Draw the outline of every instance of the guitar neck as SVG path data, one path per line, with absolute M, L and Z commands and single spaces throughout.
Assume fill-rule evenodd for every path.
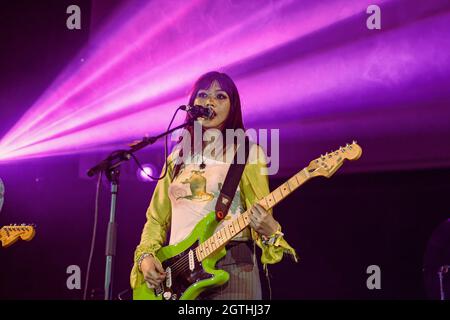
M 221 249 L 239 233 L 247 227 L 250 223 L 250 212 L 247 210 L 218 231 L 196 248 L 196 253 L 198 261 L 201 261 Z M 288 180 L 258 202 L 263 207 L 268 211 L 311 178 L 307 168 L 304 168 Z

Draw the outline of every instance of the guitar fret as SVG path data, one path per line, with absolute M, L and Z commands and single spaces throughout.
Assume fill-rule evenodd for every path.
M 221 230 L 219 230 L 219 231 L 215 233 L 216 239 L 216 241 L 220 244 L 218 245 L 222 245 L 222 241 Z
M 286 180 L 286 185 L 288 186 L 289 192 L 290 194 L 292 192 L 292 188 L 289 182 L 290 181 L 292 180 L 290 178 L 287 182 Z
M 267 209 L 270 208 L 269 204 L 268 203 L 267 196 L 262 199 L 265 200 L 266 206 L 265 208 Z
M 297 174 L 298 175 L 297 173 L 294 177 L 295 177 L 297 183 L 297 187 L 300 186 L 300 182 L 298 180 Z M 299 175 L 301 173 L 300 171 Z
M 230 239 L 231 238 L 229 233 L 228 232 L 227 228 L 224 227 L 223 229 L 225 234 L 225 237 L 226 241 Z
M 278 188 L 280 191 L 280 192 L 282 199 L 285 197 L 285 194 L 286 193 L 282 192 L 286 190 L 284 186 L 282 185 Z
M 223 243 L 224 237 L 223 239 L 222 230 L 220 230 L 217 234 L 218 241 L 221 246 Z
M 203 250 L 205 254 L 205 256 L 209 255 L 208 248 L 206 244 L 206 243 L 201 244 L 203 245 Z
M 207 250 L 207 254 L 208 256 L 212 254 L 213 253 L 213 249 L 211 244 L 210 239 L 207 239 L 204 243 L 206 246 Z
M 242 214 L 244 222 L 246 226 L 249 225 L 250 221 L 249 220 L 249 214 L 246 212 Z
M 237 230 L 237 234 L 238 233 L 242 230 L 240 226 L 238 221 L 236 219 L 233 223 L 236 230 Z
M 229 224 L 228 226 L 230 233 L 232 236 L 233 238 L 236 233 L 236 230 L 235 232 L 233 224 Z
M 221 229 L 220 232 L 222 240 L 222 243 L 225 243 L 227 239 L 226 236 L 226 234 L 224 229 Z
M 218 233 L 218 236 L 220 245 L 222 245 L 224 243 L 224 239 L 223 234 L 221 229 Z
M 198 255 L 202 261 L 204 259 L 204 255 L 203 246 L 200 244 L 198 247 Z
M 270 209 L 271 207 L 270 202 L 271 204 L 270 194 L 265 197 L 265 198 L 267 206 L 266 210 L 267 209 Z
M 213 251 L 217 249 L 217 246 L 216 245 L 213 237 L 212 237 L 209 239 L 207 240 L 211 243 L 210 244 L 212 251 Z
M 227 225 L 226 229 L 228 232 L 229 237 L 227 238 L 230 240 L 232 239 L 234 235 L 232 231 L 233 230 L 231 230 L 229 225 Z
M 234 222 L 231 223 L 234 233 L 235 236 L 239 231 L 239 228 L 236 228 L 236 226 Z
M 241 229 L 242 228 L 240 219 L 240 215 L 239 214 L 235 220 L 236 223 L 239 229 Z
M 273 207 L 276 203 L 276 201 L 274 197 L 273 193 L 271 193 L 267 196 L 271 196 L 269 198 L 269 204 L 270 202 L 269 208 Z
M 245 227 L 245 223 L 244 223 L 242 215 L 239 215 L 237 219 L 240 229 L 244 229 Z
M 211 241 L 211 239 L 208 239 L 206 242 L 208 243 L 208 247 L 210 254 L 213 252 L 213 247 Z
M 282 200 L 283 198 L 283 194 L 282 196 L 281 190 L 282 189 L 278 188 L 276 189 L 272 192 L 273 196 L 273 197 L 275 200 L 275 204 Z M 279 199 L 277 197 L 278 195 Z
M 285 192 L 281 192 L 283 193 L 283 197 L 285 197 L 291 193 L 290 187 L 288 183 L 287 181 L 286 183 L 282 184 L 281 189 L 281 190 Z
M 294 177 L 291 177 L 288 181 L 289 185 L 291 186 L 291 190 L 294 189 L 296 189 L 298 185 L 297 185 L 295 180 Z

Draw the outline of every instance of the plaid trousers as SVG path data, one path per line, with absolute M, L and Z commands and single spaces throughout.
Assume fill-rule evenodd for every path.
M 226 247 L 227 253 L 225 257 L 218 261 L 216 268 L 226 270 L 230 275 L 229 281 L 221 286 L 206 290 L 197 298 L 201 300 L 262 300 L 262 291 L 258 265 L 254 249 L 254 241 L 231 241 Z

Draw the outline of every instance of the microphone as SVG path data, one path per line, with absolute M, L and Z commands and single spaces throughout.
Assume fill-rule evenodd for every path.
M 184 105 L 180 107 L 181 109 L 188 112 L 192 117 L 196 119 L 197 118 L 202 117 L 209 120 L 215 117 L 215 113 L 210 106 L 206 107 L 205 107 L 198 105 L 190 106 L 188 105 Z

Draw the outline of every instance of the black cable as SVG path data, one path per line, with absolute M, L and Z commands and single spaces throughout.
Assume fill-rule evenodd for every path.
M 270 279 L 270 275 L 268 269 L 266 269 L 266 277 L 268 285 L 269 293 L 269 300 L 272 300 L 272 292 Z M 266 268 L 268 268 L 267 266 L 266 264 Z
M 138 167 L 145 175 L 153 180 L 162 180 L 167 174 L 168 169 L 169 165 L 168 160 L 168 154 L 167 156 L 168 150 L 168 135 L 166 135 L 165 138 L 164 156 L 165 160 L 165 169 L 163 175 L 158 178 L 159 177 L 154 177 L 145 172 L 142 166 L 137 158 L 134 154 L 135 153 L 130 153 L 131 156 L 136 163 Z M 167 131 L 169 131 L 176 116 L 178 112 L 178 111 L 182 109 L 182 107 L 181 106 L 176 109 L 176 110 L 168 126 Z
M 127 293 L 132 290 L 128 288 L 122 291 L 118 294 L 118 299 L 120 300 L 124 300 L 122 296 L 123 296 L 123 294 Z
M 86 300 L 88 286 L 90 271 L 92 260 L 95 244 L 98 216 L 98 206 L 100 191 L 100 186 L 102 178 L 102 172 L 100 172 L 97 183 L 96 192 L 95 208 L 94 219 L 93 231 L 92 236 L 90 253 L 86 272 L 86 278 L 84 292 L 83 296 L 83 300 Z

